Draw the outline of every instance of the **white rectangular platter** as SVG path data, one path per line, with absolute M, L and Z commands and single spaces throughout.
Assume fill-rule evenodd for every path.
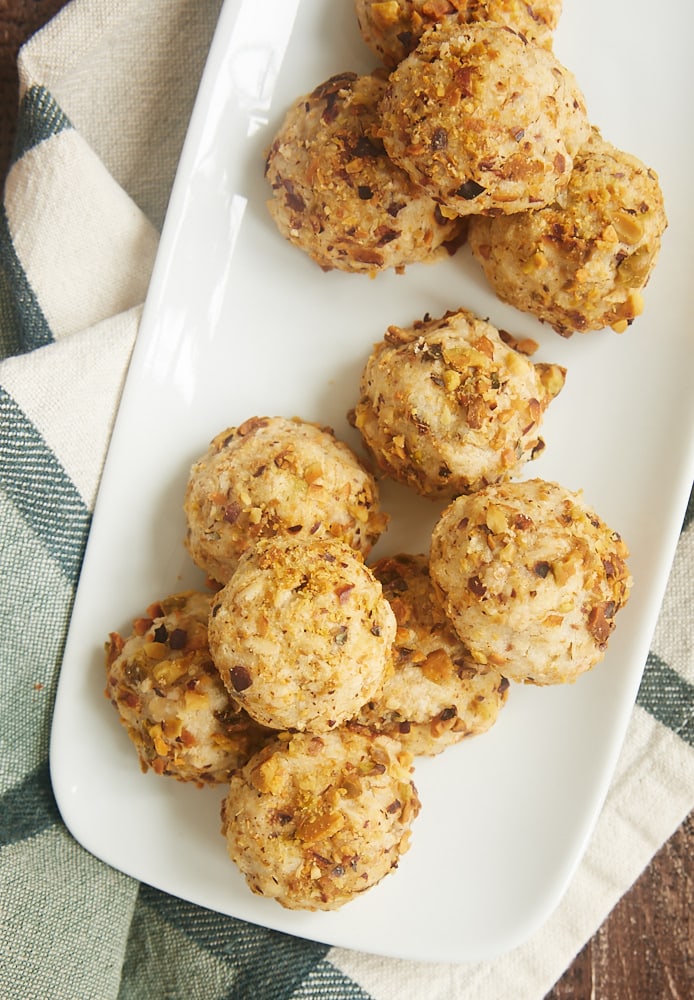
M 465 246 L 452 260 L 375 278 L 323 271 L 279 236 L 265 208 L 264 153 L 289 104 L 337 71 L 368 71 L 375 64 L 359 36 L 351 0 L 265 0 L 226 0 L 213 42 L 175 184 L 153 279 L 100 490 L 64 657 L 52 732 L 51 773 L 60 811 L 77 840 L 108 864 L 169 893 L 239 918 L 326 943 L 411 959 L 457 961 L 486 959 L 512 948 L 538 929 L 557 905 L 578 865 L 606 794 L 638 689 L 694 471 L 690 261 L 694 216 L 690 177 L 693 6 L 664 0 L 655 16 L 651 0 L 566 0 L 554 50 L 583 87 L 592 120 L 612 142 L 658 170 L 671 219 L 657 267 L 645 293 L 646 311 L 621 337 L 609 330 L 566 339 L 494 299 Z M 527 471 L 577 490 L 629 542 L 635 586 L 603 663 L 574 685 L 543 689 L 514 687 L 497 724 L 489 733 L 417 764 L 415 778 L 423 804 L 409 851 L 396 871 L 371 891 L 334 913 L 299 913 L 253 895 L 227 856 L 218 825 L 222 789 L 197 789 L 139 771 L 135 753 L 104 694 L 103 642 L 112 629 L 127 634 L 132 619 L 154 600 L 203 580 L 184 552 L 182 498 L 190 465 L 217 432 L 252 415 L 296 415 L 330 425 L 356 447 L 345 413 L 355 402 L 359 374 L 371 346 L 393 322 L 402 325 L 463 306 L 541 344 L 535 360 L 556 361 L 568 369 L 567 384 L 543 424 L 547 450 Z M 393 523 L 374 554 L 425 551 L 438 507 L 386 484 L 382 496 Z

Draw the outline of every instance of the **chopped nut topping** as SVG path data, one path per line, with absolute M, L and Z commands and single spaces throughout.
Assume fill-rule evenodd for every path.
M 502 533 L 508 530 L 508 523 L 506 515 L 500 507 L 490 503 L 486 513 L 486 525 L 492 533 Z
M 614 605 L 610 602 L 605 604 L 592 607 L 588 615 L 587 624 L 588 630 L 595 640 L 598 645 L 603 646 L 608 640 L 611 632 L 614 627 L 614 621 L 610 619 L 614 611 Z
M 168 656 L 169 650 L 165 643 L 155 642 L 148 642 L 143 646 L 146 656 L 155 661 L 162 660 Z
M 343 788 L 348 798 L 357 798 L 361 795 L 363 788 L 361 780 L 357 774 L 344 773 L 340 781 L 340 787 Z
M 152 670 L 152 675 L 157 685 L 169 685 L 173 683 L 186 673 L 187 663 L 183 658 L 177 660 L 164 660 L 158 663 L 156 667 Z
M 624 209 L 620 209 L 615 215 L 612 220 L 612 224 L 620 240 L 630 245 L 638 244 L 644 235 L 644 228 L 642 223 L 637 216 Z
M 558 585 L 563 586 L 567 581 L 580 567 L 581 556 L 578 552 L 573 551 L 562 559 L 557 561 L 552 564 L 552 573 Z
M 371 13 L 375 24 L 379 26 L 383 31 L 389 28 L 389 27 L 398 23 L 400 16 L 400 4 L 395 0 L 385 0 L 385 2 L 376 2 L 371 4 Z
M 554 364 L 536 364 L 536 370 L 542 384 L 549 396 L 553 398 L 558 395 L 565 383 L 566 375 L 566 369 L 561 366 Z
M 462 378 L 459 372 L 453 369 L 447 369 L 443 374 L 443 382 L 445 387 L 448 392 L 453 392 L 461 385 Z
M 324 839 L 328 839 L 338 832 L 345 824 L 345 819 L 341 812 L 323 813 L 313 818 L 302 819 L 297 826 L 296 834 L 298 839 L 302 840 L 307 846 Z
M 246 667 L 242 665 L 236 665 L 229 670 L 229 679 L 232 687 L 238 692 L 245 690 L 252 685 L 253 679 L 250 673 Z
M 286 779 L 285 771 L 283 763 L 279 754 L 274 754 L 254 768 L 251 774 L 251 780 L 254 786 L 259 792 L 264 793 L 277 794 L 282 788 Z
M 369 751 L 370 756 L 373 761 L 378 764 L 388 765 L 390 762 L 390 756 L 385 747 L 375 742 L 371 747 Z
M 439 684 L 444 683 L 451 677 L 454 672 L 454 665 L 450 656 L 446 650 L 442 648 L 438 648 L 428 653 L 421 666 L 422 673 L 431 681 Z

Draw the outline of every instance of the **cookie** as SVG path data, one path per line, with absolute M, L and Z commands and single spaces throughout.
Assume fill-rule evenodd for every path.
M 575 155 L 588 136 L 589 126 L 584 99 L 573 76 L 550 51 L 530 43 L 511 29 L 489 22 L 460 26 L 451 18 L 425 34 L 414 51 L 394 69 L 379 108 L 381 119 L 379 134 L 390 157 L 437 202 L 461 215 L 511 213 L 538 208 L 555 200 L 568 185 Z
M 458 637 L 444 612 L 430 579 L 426 555 L 399 554 L 379 560 L 371 566 L 395 614 L 398 626 L 394 646 L 394 670 L 387 678 L 380 695 L 363 707 L 357 718 L 358 722 L 399 740 L 414 755 L 435 755 L 467 737 L 484 733 L 495 723 L 508 695 L 508 681 L 493 667 L 476 663 Z
M 430 573 L 456 631 L 477 662 L 493 665 L 510 680 L 541 685 L 574 681 L 603 658 L 618 612 L 628 600 L 631 584 L 626 543 L 587 504 L 582 496 L 554 483 L 536 479 L 491 486 L 473 495 L 456 499 L 442 514 L 433 531 L 430 555 Z
M 266 161 L 266 177 L 273 191 L 267 208 L 283 236 L 310 256 L 322 269 L 374 274 L 389 268 L 401 270 L 408 265 L 432 258 L 446 242 L 454 249 L 462 234 L 462 224 L 454 212 L 447 212 L 409 178 L 405 172 L 391 162 L 377 133 L 377 106 L 387 84 L 380 76 L 343 73 L 331 78 L 293 104 L 272 143 Z
M 203 456 L 191 467 L 184 504 L 187 525 L 186 546 L 193 561 L 218 583 L 227 583 L 244 551 L 263 538 L 287 535 L 297 539 L 340 538 L 366 556 L 386 526 L 388 518 L 379 511 L 379 495 L 375 480 L 346 444 L 337 440 L 332 430 L 306 421 L 276 417 L 253 417 L 216 435 Z
M 426 496 L 449 499 L 514 475 L 545 446 L 539 432 L 546 408 L 564 385 L 565 369 L 555 364 L 535 364 L 518 350 L 503 341 L 497 329 L 464 309 L 437 319 L 424 319 L 407 328 L 391 326 L 382 341 L 375 346 L 360 376 L 360 398 L 349 419 L 359 431 L 376 464 L 388 476 Z
M 460 24 L 490 21 L 508 26 L 536 44 L 551 48 L 555 29 L 561 13 L 562 0 L 537 0 L 531 3 L 520 0 L 385 0 L 354 0 L 360 33 L 367 46 L 391 69 L 413 51 L 425 31 L 448 18 L 453 18 Z
M 239 867 L 253 893 L 274 899 L 288 909 L 335 910 L 372 887 L 394 869 L 409 846 L 410 830 L 421 805 L 411 775 L 411 758 L 394 739 L 364 731 L 345 728 L 322 735 L 296 734 L 267 746 L 231 779 L 229 793 L 222 807 L 222 830 L 230 857 Z
M 307 543 L 275 539 L 262 542 L 245 553 L 231 579 L 214 597 L 209 624 L 209 640 L 213 659 L 230 694 L 257 721 L 272 728 L 325 732 L 354 716 L 362 705 L 379 690 L 391 665 L 391 648 L 396 632 L 396 620 L 377 580 L 356 553 L 342 542 L 324 540 Z
M 232 702 L 212 661 L 207 640 L 207 627 L 211 595 L 186 590 L 153 603 L 142 617 L 135 619 L 132 632 L 127 638 L 112 632 L 106 645 L 107 680 L 105 693 L 119 713 L 120 719 L 137 751 L 142 770 L 202 784 L 227 782 L 232 772 L 243 764 L 272 736 Z
M 502 300 L 537 317 L 563 336 L 610 327 L 622 333 L 643 310 L 642 292 L 656 262 L 667 221 L 662 193 L 656 173 L 634 156 L 614 147 L 595 130 L 576 156 L 568 187 L 560 200 L 538 210 L 511 216 L 479 217 L 470 220 L 469 244 L 493 290 Z

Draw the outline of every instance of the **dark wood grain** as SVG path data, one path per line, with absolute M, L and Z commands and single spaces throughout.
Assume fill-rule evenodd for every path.
M 694 868 L 692 864 L 692 846 L 694 842 L 694 812 L 664 846 L 631 889 L 620 901 L 607 919 L 548 995 L 546 1000 L 658 1000 L 686 1000 L 694 994 Z
M 632 888 L 623 898 L 547 996 L 545 1000 L 684 1000 L 692 995 L 694 980 L 694 874 L 692 860 L 694 841 L 694 817 L 693 813 L 661 850 Z M 18 88 L 16 58 L 20 45 L 65 5 L 66 0 L 0 0 L 0 177 L 4 177 L 10 160 L 15 127 Z

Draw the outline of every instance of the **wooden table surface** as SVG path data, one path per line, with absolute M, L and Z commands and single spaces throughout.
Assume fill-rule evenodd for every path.
M 692 913 L 694 898 L 694 874 L 691 856 L 694 843 L 694 812 L 667 842 L 550 992 L 544 1000 L 684 1000 L 694 993 L 694 926 Z M 0 0 L 0 178 L 5 176 L 12 149 L 17 103 L 16 55 L 20 44 L 65 5 L 66 0 Z

